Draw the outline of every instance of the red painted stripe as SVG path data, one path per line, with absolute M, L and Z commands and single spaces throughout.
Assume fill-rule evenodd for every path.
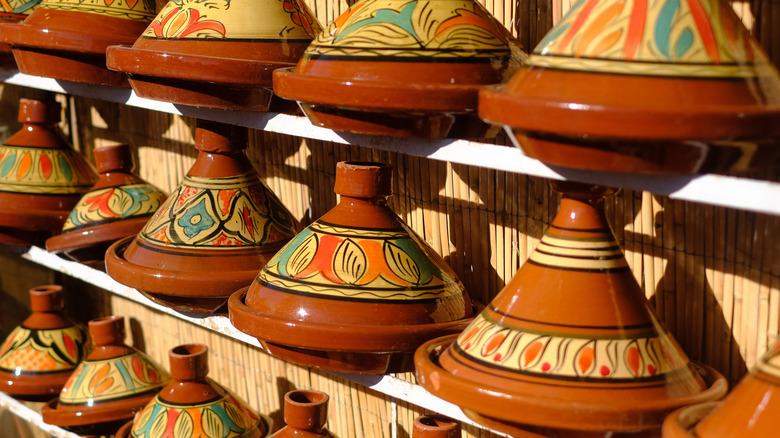
M 626 60 L 633 60 L 641 43 L 645 28 L 647 13 L 647 0 L 635 0 L 632 12 L 631 13 L 626 36 L 626 41 L 624 47 L 624 56 Z
M 563 48 L 567 47 L 577 32 L 582 26 L 595 8 L 600 0 L 589 0 L 586 4 L 575 20 L 568 32 L 564 36 L 561 40 L 559 47 Z
M 701 4 L 699 0 L 687 0 L 693 18 L 705 48 L 712 61 L 717 64 L 721 62 L 718 49 L 718 45 L 710 22 L 707 13 Z

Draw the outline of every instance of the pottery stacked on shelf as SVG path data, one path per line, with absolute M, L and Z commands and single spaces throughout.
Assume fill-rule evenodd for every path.
M 567 436 L 577 434 L 617 432 L 658 434 L 665 415 L 680 406 L 717 399 L 726 393 L 725 379 L 712 368 L 690 362 L 673 338 L 659 322 L 629 268 L 619 246 L 615 241 L 604 214 L 603 198 L 611 190 L 582 184 L 558 182 L 553 186 L 563 194 L 560 209 L 536 249 L 507 285 L 460 336 L 434 340 L 420 347 L 415 358 L 418 382 L 434 394 L 458 405 L 475 421 L 497 430 L 522 436 L 529 432 Z
M 284 397 L 284 419 L 286 426 L 272 435 L 273 438 L 294 438 L 298 437 L 315 438 L 329 438 L 333 436 L 325 427 L 327 420 L 329 396 L 324 392 L 313 390 L 294 390 L 286 393 Z
M 136 288 L 154 300 L 183 313 L 193 315 L 209 315 L 224 305 L 231 293 L 250 284 L 262 267 L 297 231 L 298 223 L 265 184 L 244 153 L 247 146 L 246 129 L 199 120 L 195 136 L 198 157 L 181 184 L 148 222 L 138 236 L 123 239 L 110 246 L 106 254 L 107 273 L 120 283 Z
M 759 361 L 755 368 L 746 376 L 741 381 L 721 403 L 705 403 L 682 408 L 668 416 L 663 425 L 663 438 L 754 438 L 774 436 L 777 432 L 780 415 L 780 403 L 777 398 L 780 393 L 780 341 Z
M 391 194 L 392 168 L 387 165 L 357 162 L 339 162 L 336 171 L 335 192 L 341 196 L 341 202 L 299 234 L 264 267 L 252 285 L 233 294 L 228 304 L 231 321 L 236 328 L 258 338 L 269 353 L 279 358 L 298 364 L 348 372 L 383 373 L 412 369 L 411 356 L 416 347 L 430 338 L 462 331 L 472 319 L 472 305 L 464 287 L 444 261 L 386 205 L 386 197 Z
M 110 316 L 89 321 L 89 328 L 95 348 L 71 375 L 58 397 L 48 402 L 41 411 L 44 422 L 75 431 L 80 434 L 103 435 L 113 434 L 124 423 L 133 417 L 169 380 L 168 374 L 141 352 L 124 344 L 125 332 L 124 317 Z
M 75 260 L 102 268 L 105 251 L 111 243 L 122 238 L 136 235 L 165 200 L 165 194 L 133 172 L 134 160 L 128 144 L 118 144 L 94 149 L 94 155 L 100 177 L 97 183 L 81 198 L 68 217 L 62 229 L 62 233 L 46 240 L 46 249 L 51 252 L 62 252 Z
M 41 0 L 8 0 L 0 3 L 0 23 L 16 23 L 23 20 L 32 13 L 35 7 L 39 4 Z M 13 57 L 10 45 L 0 43 L 0 67 L 9 68 L 16 68 L 16 63 Z
M 10 333 L 0 348 L 0 390 L 21 398 L 42 399 L 49 399 L 58 393 L 86 354 L 88 337 L 86 329 L 62 315 L 63 299 L 62 287 L 57 285 L 47 285 L 33 288 L 29 291 L 32 314 Z
M 172 380 L 137 414 L 134 420 L 124 425 L 116 434 L 117 438 L 215 437 L 223 438 L 258 438 L 267 436 L 272 426 L 268 417 L 261 417 L 219 384 L 208 378 L 208 347 L 201 344 L 190 344 L 174 347 L 169 353 Z
M 42 0 L 39 6 L 22 23 L 5 23 L 0 26 L 0 39 L 11 46 L 20 71 L 27 74 L 48 77 L 56 79 L 104 85 L 127 86 L 124 75 L 106 69 L 106 47 L 116 44 L 132 44 L 145 29 L 157 12 L 156 0 L 94 0 L 90 1 L 72 0 Z
M 340 131 L 401 136 L 430 137 L 476 137 L 496 134 L 476 117 L 477 93 L 480 86 L 502 82 L 510 64 L 519 63 L 525 56 L 516 45 L 511 35 L 479 2 L 472 0 L 359 0 L 316 36 L 295 69 L 280 69 L 274 73 L 274 92 L 283 98 L 296 100 L 313 124 Z
M 115 46 L 108 49 L 108 67 L 128 74 L 131 85 L 139 96 L 181 104 L 211 107 L 266 111 L 272 106 L 272 73 L 276 68 L 294 66 L 314 36 L 321 31 L 321 27 L 302 0 L 220 0 L 211 2 L 170 0 L 132 47 Z
M 422 415 L 415 418 L 413 424 L 412 438 L 461 438 L 461 427 L 460 423 L 449 418 L 439 415 Z
M 661 173 L 689 173 L 718 171 L 737 166 L 741 169 L 767 165 L 780 154 L 776 144 L 761 144 L 756 141 L 780 135 L 780 77 L 761 48 L 725 0 L 660 1 L 652 3 L 642 0 L 585 0 L 574 5 L 537 46 L 524 67 L 503 87 L 480 91 L 479 113 L 482 118 L 505 126 L 511 137 L 528 155 L 551 165 L 623 172 Z
M 20 99 L 19 121 L 23 123 L 22 129 L 6 140 L 0 148 L 0 244 L 27 245 L 42 243 L 49 236 L 59 233 L 70 212 L 80 198 L 97 181 L 97 175 L 81 154 L 75 151 L 56 125 L 60 119 L 60 107 L 59 103 L 28 99 Z

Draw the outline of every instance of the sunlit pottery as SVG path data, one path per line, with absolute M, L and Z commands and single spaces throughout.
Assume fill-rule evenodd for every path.
M 296 438 L 300 437 L 313 438 L 329 438 L 333 436 L 325 427 L 327 420 L 327 409 L 329 397 L 326 393 L 314 390 L 294 390 L 286 393 L 284 397 L 284 419 L 286 426 L 272 435 L 273 438 Z

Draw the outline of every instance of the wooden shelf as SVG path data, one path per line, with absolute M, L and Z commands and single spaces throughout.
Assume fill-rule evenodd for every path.
M 18 417 L 46 433 L 57 438 L 81 438 L 81 436 L 56 426 L 44 422 L 41 413 L 35 410 L 18 400 L 5 393 L 0 392 L 0 406 L 5 408 Z
M 27 75 L 14 72 L 0 71 L 0 77 L 6 83 L 79 96 L 94 98 L 151 110 L 216 121 L 277 133 L 344 144 L 352 144 L 439 160 L 558 180 L 570 180 L 650 192 L 676 199 L 775 215 L 780 215 L 780 183 L 714 174 L 678 176 L 662 176 L 586 171 L 550 167 L 524 155 L 519 148 L 456 139 L 434 140 L 400 138 L 344 133 L 314 126 L 304 117 L 283 114 L 210 109 L 178 105 L 141 98 L 128 88 L 105 87 Z
M 134 289 L 120 284 L 103 272 L 79 263 L 65 260 L 39 247 L 31 247 L 22 257 L 38 264 L 73 277 L 125 298 L 201 327 L 220 333 L 236 340 L 263 349 L 257 339 L 237 330 L 230 322 L 228 317 L 220 315 L 198 318 L 189 317 L 153 302 Z M 464 415 L 460 408 L 431 394 L 420 386 L 390 375 L 367 375 L 333 372 L 336 375 L 389 396 L 447 416 L 467 424 L 471 424 L 480 428 L 490 430 L 474 422 Z M 502 433 L 490 431 L 501 436 L 509 436 Z

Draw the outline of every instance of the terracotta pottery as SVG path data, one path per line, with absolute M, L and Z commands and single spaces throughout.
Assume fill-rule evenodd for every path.
M 58 103 L 27 99 L 21 99 L 18 120 L 23 123 L 22 129 L 9 138 L 0 148 L 0 243 L 26 245 L 41 243 L 50 235 L 59 233 L 68 215 L 79 199 L 97 181 L 97 175 L 81 154 L 75 151 L 56 125 L 60 119 L 60 107 Z
M 0 23 L 16 23 L 23 20 L 32 13 L 35 7 L 39 4 L 41 0 L 7 0 L 4 2 L 0 2 Z M 0 68 L 16 69 L 16 63 L 13 57 L 12 51 L 9 45 L 0 43 Z
M 661 1 L 650 4 L 644 0 L 587 0 L 577 3 L 553 28 L 534 50 L 527 64 L 502 88 L 486 89 L 480 92 L 479 113 L 482 118 L 505 126 L 516 143 L 530 156 L 555 166 L 624 172 L 661 173 L 690 173 L 715 170 L 710 165 L 726 166 L 718 154 L 722 152 L 733 156 L 733 161 L 752 161 L 752 166 L 772 164 L 761 158 L 764 152 L 777 154 L 777 145 L 769 145 L 769 151 L 763 151 L 751 141 L 780 135 L 780 77 L 757 42 L 749 33 L 727 2 L 719 0 Z M 730 142 L 721 149 L 720 141 Z
M 110 71 L 106 68 L 105 50 L 108 46 L 116 44 L 132 44 L 154 17 L 157 9 L 156 0 L 128 0 L 124 1 L 104 0 L 42 0 L 39 6 L 22 23 L 5 23 L 0 26 L 0 39 L 11 46 L 19 69 L 23 73 L 63 80 L 115 86 L 128 86 L 123 74 Z
M 247 146 L 246 129 L 199 120 L 196 132 L 196 147 L 199 151 L 198 157 L 180 185 L 135 238 L 130 237 L 114 243 L 106 253 L 107 273 L 120 283 L 136 288 L 158 302 L 190 315 L 208 315 L 224 305 L 231 293 L 250 284 L 261 268 L 296 232 L 298 225 L 296 221 L 261 179 L 243 151 Z
M 117 438 L 219 437 L 224 438 L 254 438 L 265 437 L 271 428 L 265 418 L 259 416 L 227 390 L 208 377 L 207 346 L 199 344 L 177 346 L 169 352 L 172 381 L 139 412 L 133 422 L 125 424 L 117 434 Z
M 439 256 L 386 206 L 386 197 L 391 194 L 392 170 L 391 166 L 374 163 L 339 162 L 336 171 L 335 192 L 341 195 L 341 202 L 299 234 L 264 267 L 252 285 L 234 293 L 228 304 L 231 321 L 236 328 L 258 338 L 271 355 L 295 363 L 346 372 L 383 373 L 412 369 L 411 356 L 415 348 L 430 338 L 463 330 L 471 320 L 472 308 L 468 295 L 454 273 Z
M 422 415 L 414 419 L 413 425 L 412 438 L 461 438 L 461 428 L 460 423 L 449 418 L 439 415 Z
M 296 100 L 313 124 L 335 130 L 361 133 L 421 137 L 473 137 L 495 135 L 496 131 L 479 121 L 476 115 L 477 93 L 480 86 L 501 82 L 511 60 L 518 62 L 525 57 L 507 30 L 478 2 L 471 0 L 359 0 L 314 38 L 295 69 L 280 69 L 274 73 L 274 92 L 283 98 Z
M 658 436 L 664 416 L 680 406 L 717 399 L 727 392 L 725 378 L 711 368 L 691 363 L 676 342 L 656 318 L 612 234 L 604 214 L 603 198 L 611 189 L 575 183 L 555 182 L 554 187 L 563 193 L 560 209 L 536 249 L 512 279 L 465 331 L 456 338 L 432 340 L 419 348 L 415 358 L 419 383 L 434 394 L 460 406 L 469 417 L 486 426 L 514 435 L 524 435 L 529 430 L 553 436 L 601 436 L 614 432 L 643 432 Z
M 294 390 L 286 393 L 284 397 L 284 419 L 286 426 L 271 436 L 275 438 L 294 438 L 298 437 L 313 438 L 331 438 L 331 434 L 325 427 L 327 420 L 327 408 L 329 397 L 326 393 L 314 390 Z
M 732 391 L 721 403 L 705 403 L 680 409 L 668 416 L 663 425 L 663 438 L 686 438 L 690 437 L 709 438 L 754 438 L 776 436 L 780 414 L 780 403 L 777 398 L 780 393 L 780 341 L 761 360 L 757 365 Z
M 109 47 L 107 54 L 107 65 L 111 69 L 127 73 L 133 88 L 139 96 L 181 104 L 234 109 L 267 111 L 271 105 L 272 93 L 272 73 L 276 68 L 294 66 L 314 36 L 322 29 L 304 2 L 297 0 L 219 0 L 215 2 L 170 0 L 132 47 L 120 46 Z
M 70 377 L 57 398 L 51 400 L 43 407 L 42 414 L 44 421 L 73 431 L 80 434 L 107 435 L 112 434 L 146 404 L 170 379 L 167 373 L 154 363 L 143 353 L 124 344 L 125 334 L 124 316 L 109 316 L 89 321 L 89 328 L 95 348 L 77 368 Z
M 85 328 L 62 315 L 63 301 L 62 287 L 57 285 L 38 286 L 30 290 L 30 298 L 32 314 L 19 326 L 14 329 L 4 341 L 0 350 L 0 390 L 18 397 L 29 398 L 45 397 L 47 400 L 60 391 L 77 365 L 85 356 L 88 336 Z
M 86 263 L 102 266 L 105 252 L 109 245 L 115 241 L 128 236 L 135 236 L 164 201 L 166 197 L 159 189 L 141 179 L 133 170 L 135 163 L 128 144 L 120 144 L 93 149 L 100 179 L 79 201 L 68 217 L 62 229 L 62 233 L 46 240 L 46 250 L 53 252 L 62 252 L 72 259 Z

